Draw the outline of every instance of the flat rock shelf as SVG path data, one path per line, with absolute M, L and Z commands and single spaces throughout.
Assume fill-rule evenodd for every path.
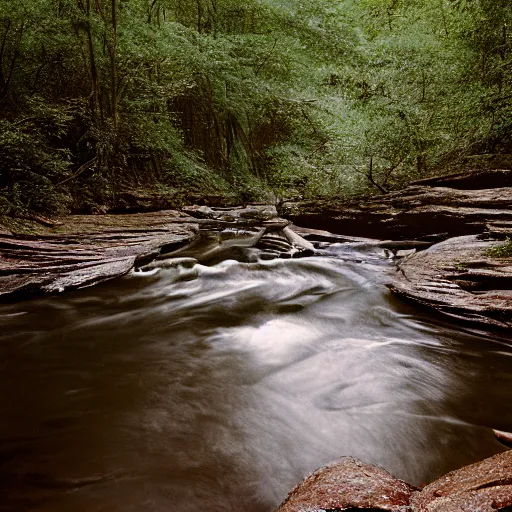
M 289 221 L 278 218 L 275 207 L 267 205 L 252 205 L 233 209 L 199 207 L 187 209 L 194 216 L 172 210 L 139 214 L 66 216 L 53 225 L 38 226 L 36 234 L 13 234 L 4 229 L 0 236 L 0 300 L 14 300 L 39 295 L 52 294 L 89 286 L 124 275 L 133 269 L 147 265 L 156 259 L 191 257 L 202 263 L 211 264 L 227 259 L 254 261 L 259 257 L 266 259 L 307 256 L 313 253 L 313 245 L 288 228 Z
M 396 241 L 406 241 L 419 252 L 397 261 L 397 273 L 387 287 L 396 295 L 449 317 L 483 329 L 497 329 L 508 335 L 512 324 L 512 258 L 494 250 L 512 237 L 512 170 L 508 167 L 504 169 L 475 169 L 418 181 L 403 190 L 369 198 L 314 201 L 284 202 L 281 206 L 281 215 L 306 228 L 323 229 L 344 236 L 358 235 L 387 241 L 388 247 L 396 255 Z
M 163 251 L 172 250 L 192 240 L 198 228 L 196 219 L 175 211 L 164 211 L 152 213 L 123 215 L 69 216 L 53 227 L 45 227 L 36 234 L 28 235 L 4 234 L 0 236 L 0 298 L 7 299 L 23 298 L 34 295 L 49 294 L 88 286 L 126 274 L 136 265 L 152 260 Z
M 441 313 L 465 322 L 503 329 L 510 329 L 512 325 L 512 258 L 498 258 L 489 255 L 489 250 L 501 243 L 495 240 L 486 240 L 476 235 L 469 235 L 449 239 L 404 259 L 399 265 L 394 282 L 387 285 L 392 292 L 415 303 L 432 308 Z

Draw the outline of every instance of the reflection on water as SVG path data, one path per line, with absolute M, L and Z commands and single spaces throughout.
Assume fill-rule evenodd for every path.
M 299 479 L 323 463 L 346 454 L 379 464 L 398 476 L 419 485 L 449 470 L 501 451 L 488 426 L 512 431 L 512 350 L 500 342 L 471 335 L 413 314 L 413 310 L 392 298 L 382 285 L 392 268 L 372 255 L 361 253 L 366 262 L 345 261 L 346 248 L 331 245 L 328 257 L 246 264 L 227 261 L 213 267 L 172 268 L 134 274 L 112 283 L 59 297 L 1 306 L 0 359 L 0 511 L 174 511 L 271 511 Z

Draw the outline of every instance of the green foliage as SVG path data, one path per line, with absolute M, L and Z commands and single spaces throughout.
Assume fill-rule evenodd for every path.
M 66 207 L 66 197 L 60 192 L 56 183 L 66 172 L 70 165 L 70 154 L 68 150 L 52 146 L 52 139 L 58 139 L 61 135 L 63 128 L 68 121 L 66 113 L 57 109 L 51 109 L 43 112 L 37 107 L 33 110 L 39 113 L 36 117 L 19 119 L 16 123 L 0 119 L 0 188 L 3 192 L 3 200 L 0 207 L 3 214 L 12 213 L 18 213 L 30 209 L 47 211 L 57 213 Z
M 487 250 L 485 254 L 490 257 L 505 258 L 512 258 L 512 240 L 507 237 L 506 241 L 503 243 L 495 246 Z
M 266 198 L 271 191 L 279 197 L 294 197 L 385 192 L 426 175 L 445 162 L 471 153 L 512 150 L 512 118 L 509 105 L 512 93 L 510 28 L 512 15 L 508 0 L 247 0 L 129 0 L 28 0 L 22 3 L 0 0 L 0 191 L 0 212 L 41 211 L 98 211 L 116 207 L 125 189 L 175 190 L 180 199 L 217 196 L 245 200 Z

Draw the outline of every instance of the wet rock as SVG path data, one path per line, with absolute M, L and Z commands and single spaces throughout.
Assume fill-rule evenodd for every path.
M 141 270 L 146 271 L 151 270 L 157 268 L 174 268 L 178 267 L 191 268 L 198 263 L 197 259 L 189 257 L 166 257 L 162 258 L 157 258 L 150 263 L 141 267 Z
M 292 224 L 290 227 L 298 234 L 308 241 L 326 243 L 343 243 L 372 242 L 376 242 L 379 240 L 361 237 L 336 234 L 320 229 L 309 228 Z
M 507 432 L 499 430 L 493 430 L 494 433 L 498 441 L 502 443 L 504 445 L 510 448 L 512 448 L 512 432 Z
M 393 477 L 386 471 L 374 465 L 367 464 L 350 457 L 344 457 L 317 470 L 294 488 L 282 505 L 278 508 L 276 512 L 306 512 L 339 511 L 358 509 L 404 512 L 409 510 L 408 504 L 415 488 L 404 482 Z
M 308 241 L 298 234 L 293 231 L 290 227 L 285 227 L 282 231 L 284 235 L 291 244 L 295 247 L 301 250 L 305 250 L 314 251 L 314 247 L 312 243 Z
M 212 208 L 205 206 L 195 206 L 187 209 L 194 217 L 173 210 L 141 214 L 107 215 L 78 215 L 63 217 L 62 222 L 38 226 L 38 235 L 12 235 L 7 232 L 0 236 L 0 298 L 11 300 L 36 295 L 55 293 L 83 287 L 124 275 L 134 267 L 146 270 L 161 267 L 190 265 L 191 260 L 211 265 L 230 258 L 245 262 L 257 262 L 261 248 L 266 250 L 265 257 L 292 257 L 294 253 L 313 254 L 311 244 L 290 230 L 285 230 L 290 221 L 277 218 L 275 207 L 266 205 L 251 205 L 238 208 Z
M 215 213 L 213 209 L 205 205 L 200 206 L 192 206 L 183 208 L 183 211 L 192 216 L 199 218 L 214 218 L 216 217 Z
M 370 198 L 351 200 L 336 200 L 289 202 L 282 205 L 280 215 L 305 228 L 322 229 L 342 235 L 396 240 L 413 239 L 436 242 L 450 237 L 484 232 L 486 224 L 493 222 L 512 222 L 512 187 L 478 190 L 461 190 L 443 187 L 411 186 L 404 190 Z
M 212 219 L 220 221 L 241 223 L 246 222 L 250 223 L 266 221 L 278 218 L 278 214 L 274 205 L 249 205 L 245 207 L 221 208 L 213 208 L 206 206 L 202 206 L 194 205 L 194 206 L 183 207 L 183 211 L 194 217 L 205 219 Z
M 265 233 L 258 242 L 257 246 L 262 249 L 270 250 L 274 250 L 278 253 L 287 253 L 292 251 L 294 247 L 293 245 L 285 235 L 282 231 L 274 231 L 269 233 Z
M 154 259 L 160 252 L 192 240 L 198 228 L 195 220 L 176 211 L 166 211 L 146 214 L 87 216 L 68 216 L 55 228 L 46 227 L 39 235 L 0 235 L 0 299 L 18 299 L 34 295 L 51 294 L 88 286 L 126 274 L 136 265 L 142 265 Z
M 512 506 L 512 451 L 507 451 L 480 462 L 449 473 L 443 477 L 428 485 L 420 492 L 414 495 L 411 501 L 413 512 L 492 512 Z
M 441 313 L 465 322 L 470 322 L 481 326 L 509 330 L 512 326 L 512 258 L 497 258 L 489 255 L 488 250 L 498 242 L 486 240 L 474 235 L 452 238 L 406 258 L 400 263 L 394 279 L 388 286 L 393 293 L 417 304 L 431 308 Z
M 109 259 L 87 266 L 78 266 L 81 268 L 71 269 L 54 276 L 50 274 L 48 282 L 42 281 L 40 285 L 40 289 L 42 293 L 47 294 L 61 293 L 67 290 L 91 286 L 126 274 L 134 267 L 135 259 L 129 256 L 117 259 Z
M 295 487 L 276 512 L 336 512 L 348 510 L 363 510 L 409 512 L 489 512 L 511 510 L 512 504 L 512 451 L 506 451 L 482 461 L 451 472 L 419 490 L 393 477 L 384 470 L 374 465 L 364 463 L 350 457 L 345 457 L 323 467 L 313 473 Z
M 276 207 L 272 205 L 251 205 L 239 211 L 239 216 L 243 218 L 262 220 L 268 220 L 279 217 L 278 215 Z
M 249 225 L 233 223 L 229 226 L 223 223 L 212 222 L 205 224 L 200 224 L 199 232 L 194 241 L 186 246 L 166 255 L 167 258 L 193 258 L 203 264 L 212 265 L 227 260 L 234 260 L 247 263 L 257 262 L 261 259 L 289 258 L 313 255 L 315 251 L 311 243 L 307 241 L 287 227 L 287 223 L 277 219 L 273 221 L 253 222 Z M 157 261 L 144 268 L 159 266 Z

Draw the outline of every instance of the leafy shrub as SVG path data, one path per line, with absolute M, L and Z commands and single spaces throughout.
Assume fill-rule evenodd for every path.
M 495 246 L 487 250 L 485 253 L 487 256 L 499 258 L 508 258 L 512 257 L 512 240 L 507 237 L 506 241 L 503 243 Z

